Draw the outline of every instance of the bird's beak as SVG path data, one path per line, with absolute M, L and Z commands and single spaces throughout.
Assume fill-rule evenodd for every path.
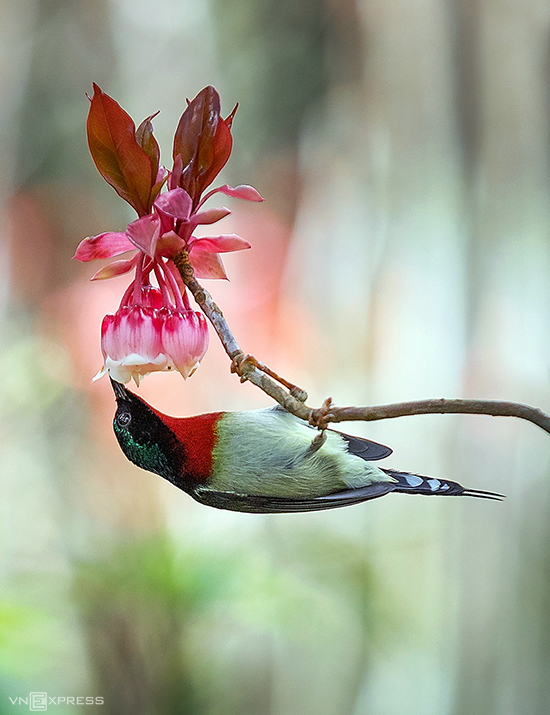
M 114 380 L 110 376 L 110 381 L 117 401 L 121 399 L 124 400 L 129 400 L 129 393 L 123 384 Z

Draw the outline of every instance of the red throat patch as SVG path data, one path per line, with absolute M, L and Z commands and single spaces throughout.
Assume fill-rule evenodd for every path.
M 184 446 L 186 457 L 186 471 L 190 477 L 198 482 L 205 482 L 210 478 L 212 469 L 212 451 L 218 439 L 216 424 L 223 414 L 223 412 L 210 413 L 186 418 L 174 418 L 154 410 L 163 422 L 173 431 L 177 438 Z

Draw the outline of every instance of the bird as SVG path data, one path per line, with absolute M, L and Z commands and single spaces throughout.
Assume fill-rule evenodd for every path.
M 188 417 L 171 417 L 157 410 L 123 385 L 111 378 L 117 406 L 113 424 L 116 437 L 125 456 L 137 466 L 161 476 L 202 504 L 231 511 L 255 513 L 284 513 L 307 512 L 348 506 L 393 493 L 428 495 L 467 496 L 498 500 L 505 498 L 496 492 L 465 488 L 457 482 L 381 468 L 372 463 L 392 455 L 390 448 L 376 442 L 329 429 L 319 430 L 279 406 L 254 410 L 217 412 Z

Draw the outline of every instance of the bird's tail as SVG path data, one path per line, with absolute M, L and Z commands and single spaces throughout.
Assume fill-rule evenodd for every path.
M 383 469 L 384 472 L 397 480 L 398 484 L 393 490 L 394 492 L 427 495 L 469 496 L 474 497 L 496 500 L 501 500 L 505 498 L 502 494 L 481 490 L 464 488 L 456 482 L 448 480 L 441 480 L 424 476 L 386 469 Z

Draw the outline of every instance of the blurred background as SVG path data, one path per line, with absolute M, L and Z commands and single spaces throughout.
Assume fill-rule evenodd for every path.
M 134 216 L 95 170 L 86 145 L 85 123 L 92 80 L 117 99 L 137 122 L 160 109 L 154 126 L 166 164 L 170 161 L 172 135 L 187 98 L 212 82 L 221 93 L 225 116 L 238 100 L 233 157 L 221 177 L 229 183 L 253 183 L 267 200 L 263 205 L 233 202 L 224 230 L 239 232 L 254 249 L 226 257 L 231 282 L 206 282 L 243 348 L 307 389 L 313 406 L 331 394 L 337 404 L 372 404 L 444 396 L 517 400 L 550 410 L 550 69 L 548 4 L 540 0 L 82 0 L 0 0 L 0 369 L 0 511 L 0 714 L 26 711 L 11 700 L 40 690 L 52 697 L 102 697 L 104 705 L 59 705 L 59 712 L 152 715 L 531 715 L 550 712 L 550 437 L 533 425 L 509 419 L 466 416 L 419 416 L 368 424 L 343 425 L 344 430 L 374 438 L 395 448 L 387 465 L 508 494 L 505 503 L 398 495 L 334 512 L 280 516 L 236 514 L 209 509 L 125 460 L 112 434 L 113 398 L 108 381 L 90 382 L 101 363 L 99 328 L 103 315 L 116 309 L 128 277 L 95 285 L 88 280 L 98 267 L 69 260 L 82 237 L 123 228 Z M 215 337 L 198 373 L 186 382 L 172 374 L 152 374 L 139 393 L 164 412 L 178 415 L 268 406 L 268 397 L 229 374 L 229 362 Z

